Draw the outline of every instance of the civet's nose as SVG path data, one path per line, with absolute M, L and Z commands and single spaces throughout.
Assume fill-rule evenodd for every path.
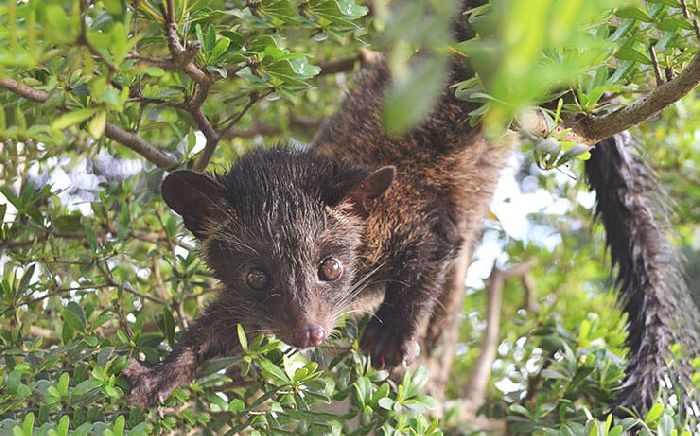
M 298 348 L 316 347 L 322 343 L 326 337 L 326 333 L 323 327 L 313 324 L 309 324 L 295 331 L 293 335 L 293 341 L 292 345 Z

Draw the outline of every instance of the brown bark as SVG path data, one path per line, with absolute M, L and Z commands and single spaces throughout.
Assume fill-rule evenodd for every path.
M 670 105 L 676 102 L 689 93 L 700 83 L 700 52 L 698 52 L 684 70 L 676 77 L 653 89 L 632 103 L 612 112 L 602 115 L 590 115 L 580 114 L 564 116 L 561 123 L 550 133 L 547 121 L 542 113 L 538 111 L 531 112 L 519 120 L 522 129 L 538 137 L 544 137 L 559 133 L 562 140 L 591 145 L 608 138 L 648 119 Z
M 450 376 L 459 334 L 460 319 L 463 312 L 462 307 L 465 294 L 465 280 L 468 267 L 471 261 L 473 243 L 463 247 L 450 273 L 446 279 L 443 292 L 429 321 L 425 327 L 424 333 L 420 342 L 421 356 L 418 365 L 424 365 L 430 375 L 430 379 L 426 387 L 426 393 L 442 403 L 445 397 L 444 388 Z
M 501 270 L 494 263 L 486 288 L 487 296 L 486 323 L 481 346 L 481 353 L 472 371 L 469 382 L 465 390 L 462 400 L 464 402 L 463 415 L 467 417 L 475 415 L 477 411 L 483 404 L 486 398 L 486 393 L 491 373 L 491 368 L 496 355 L 498 344 L 502 307 L 503 288 L 506 280 L 511 277 L 522 277 L 526 275 L 532 263 L 527 262 L 515 265 L 505 270 Z

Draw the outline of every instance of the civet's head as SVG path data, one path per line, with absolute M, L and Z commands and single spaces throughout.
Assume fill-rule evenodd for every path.
M 301 348 L 319 346 L 328 335 L 336 318 L 346 307 L 353 295 L 353 272 L 369 206 L 392 184 L 395 173 L 394 167 L 384 167 L 374 172 L 325 157 L 274 149 L 249 153 L 236 162 L 226 174 L 215 176 L 189 171 L 176 171 L 166 177 L 162 185 L 162 195 L 167 204 L 182 217 L 186 226 L 200 240 L 203 257 L 236 303 L 236 311 L 245 328 L 272 332 L 289 344 Z

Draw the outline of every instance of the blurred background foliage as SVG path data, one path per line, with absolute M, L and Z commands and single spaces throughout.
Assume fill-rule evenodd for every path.
M 209 143 L 217 146 L 207 170 L 222 171 L 245 150 L 288 140 L 309 141 L 321 122 L 336 111 L 360 63 L 360 49 L 387 50 L 396 80 L 385 109 L 387 128 L 400 134 L 425 115 L 434 102 L 450 56 L 468 60 L 478 75 L 454 88 L 459 98 L 484 103 L 472 116 L 496 138 L 522 111 L 536 105 L 556 124 L 561 113 L 601 113 L 632 101 L 661 82 L 675 77 L 698 50 L 698 0 L 611 1 L 607 0 L 495 0 L 468 13 L 478 38 L 454 42 L 449 26 L 455 3 L 442 1 L 395 2 L 340 0 L 174 0 L 177 38 L 206 80 L 198 81 L 173 60 L 164 29 L 165 5 L 158 0 L 78 0 L 9 1 L 0 6 L 0 84 L 32 87 L 32 95 L 0 90 L 0 293 L 0 434 L 134 434 L 182 432 L 270 434 L 283 432 L 415 434 L 472 433 L 483 428 L 525 434 L 691 434 L 687 418 L 675 412 L 673 395 L 664 397 L 644 416 L 613 420 L 609 412 L 625 366 L 625 322 L 616 305 L 601 229 L 591 223 L 593 198 L 587 193 L 579 161 L 588 150 L 555 137 L 529 141 L 504 176 L 469 273 L 460 342 L 446 404 L 419 394 L 429 375 L 417 369 L 399 386 L 371 368 L 356 350 L 357 327 L 350 323 L 344 333 L 349 346 L 302 356 L 272 338 L 249 338 L 244 356 L 213 362 L 198 380 L 175 391 L 160 409 L 142 410 L 127 406 L 128 382 L 120 374 L 130 355 L 158 362 L 216 288 L 182 223 L 162 202 L 157 191 L 166 167 L 193 165 Z M 674 205 L 669 232 L 686 255 L 689 284 L 700 302 L 700 102 L 694 93 L 634 130 Z M 526 277 L 506 280 L 496 356 L 480 416 L 489 424 L 461 418 L 459 399 L 466 394 L 470 373 L 480 353 L 487 303 L 485 287 L 494 261 L 501 268 L 532 261 Z M 132 132 L 163 158 L 157 166 L 116 140 L 110 125 Z M 440 421 L 428 417 L 427 409 L 443 411 Z

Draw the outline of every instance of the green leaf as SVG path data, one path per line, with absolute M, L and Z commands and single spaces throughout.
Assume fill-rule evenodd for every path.
M 289 0 L 263 0 L 259 8 L 259 12 L 264 15 L 280 19 L 288 23 L 296 23 L 297 21 L 298 14 L 296 10 L 292 5 Z
M 57 428 L 57 436 L 67 436 L 69 431 L 69 426 L 70 420 L 68 416 L 64 414 L 59 420 L 59 422 Z
M 353 384 L 354 389 L 357 401 L 363 407 L 370 402 L 372 391 L 372 385 L 369 379 L 364 376 L 360 376 Z
M 62 396 L 66 395 L 68 391 L 70 377 L 68 373 L 64 372 L 65 373 L 62 373 L 57 384 L 57 390 L 61 397 Z
M 379 400 L 378 403 L 381 408 L 391 411 L 394 407 L 395 401 L 390 398 L 386 397 Z
M 35 271 L 36 264 L 32 263 L 25 271 L 20 281 L 17 289 L 18 293 L 24 293 L 28 289 L 30 282 L 34 275 Z
M 230 41 L 227 37 L 221 37 L 216 43 L 213 48 L 210 55 L 210 62 L 215 62 L 225 53 L 228 48 Z
M 30 413 L 26 415 L 24 420 L 23 422 L 22 429 L 25 435 L 29 436 L 33 435 L 34 432 L 35 416 L 33 412 L 30 412 Z
M 87 108 L 83 109 L 80 109 L 64 114 L 56 119 L 51 123 L 51 129 L 62 129 L 74 124 L 79 123 L 86 120 L 92 116 L 97 110 L 93 108 Z
M 567 149 L 561 156 L 559 162 L 564 163 L 574 158 L 579 158 L 585 160 L 590 157 L 590 151 L 592 147 L 584 144 L 575 144 Z M 587 337 L 587 331 L 585 337 L 582 329 L 581 337 L 583 338 Z
M 417 402 L 422 405 L 431 410 L 436 409 L 441 405 L 438 401 L 431 397 L 426 395 L 420 395 L 416 397 L 416 402 Z
M 635 19 L 646 22 L 651 22 L 653 21 L 646 12 L 645 10 L 640 7 L 626 7 L 617 10 L 616 15 L 622 18 L 630 18 Z
M 616 51 L 615 55 L 618 59 L 625 60 L 629 60 L 637 62 L 648 65 L 651 64 L 651 61 L 647 54 L 641 52 L 635 49 L 630 46 L 625 46 Z
M 198 22 L 195 26 L 195 33 L 197 37 L 198 40 L 202 46 L 203 48 L 205 45 L 205 40 L 203 32 L 201 25 Z
M 176 342 L 175 331 L 175 321 L 174 317 L 172 313 L 168 307 L 164 307 L 162 310 L 163 327 L 163 331 L 165 334 L 169 344 L 172 346 L 174 346 Z
M 116 418 L 112 431 L 114 432 L 114 436 L 123 436 L 125 424 L 125 419 L 123 415 Z
M 245 408 L 245 404 L 242 400 L 238 399 L 234 399 L 229 402 L 228 409 L 229 412 L 240 414 L 240 413 L 244 412 Z
M 89 226 L 88 225 L 85 229 L 87 240 L 88 243 L 93 253 L 97 251 L 97 240 L 95 232 L 93 228 Z
M 283 383 L 287 383 L 291 381 L 284 371 L 279 367 L 271 362 L 267 358 L 260 357 L 257 362 L 260 367 L 266 374 L 274 379 L 279 382 Z
M 664 404 L 659 402 L 654 405 L 647 413 L 644 420 L 648 424 L 655 424 L 659 419 L 662 415 L 664 411 Z
M 204 43 L 203 48 L 206 53 L 211 54 L 215 44 L 216 36 L 216 32 L 214 26 L 209 26 L 207 33 L 204 38 Z
M 106 113 L 103 109 L 95 116 L 90 120 L 87 126 L 88 133 L 90 134 L 92 138 L 97 139 L 101 138 L 104 134 L 106 121 Z
M 62 312 L 63 317 L 66 323 L 71 327 L 72 331 L 76 331 L 83 332 L 85 331 L 85 326 L 79 316 L 72 311 L 66 308 Z
M 71 392 L 72 396 L 79 397 L 84 395 L 98 388 L 103 385 L 102 381 L 92 379 L 88 379 L 77 385 Z
M 242 358 L 238 357 L 225 357 L 209 360 L 199 371 L 203 375 L 207 375 L 215 373 L 221 370 L 229 367 L 240 362 Z
M 79 321 L 81 328 L 80 332 L 84 330 L 86 323 L 86 316 L 83 307 L 74 301 L 70 301 L 65 308 L 72 313 L 75 314 Z
M 243 350 L 247 350 L 248 347 L 247 340 L 243 326 L 239 323 L 237 326 L 237 333 L 239 341 L 240 344 L 243 349 Z

